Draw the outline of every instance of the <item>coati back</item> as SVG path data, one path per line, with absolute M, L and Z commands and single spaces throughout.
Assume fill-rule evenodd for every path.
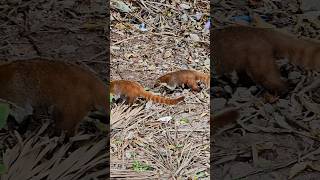
M 122 95 L 126 96 L 127 101 L 129 104 L 133 104 L 136 98 L 141 97 L 143 97 L 149 100 L 159 103 L 171 105 L 177 104 L 179 102 L 184 100 L 184 96 L 174 99 L 172 99 L 159 96 L 146 91 L 144 89 L 139 83 L 131 81 L 125 80 L 113 80 L 115 81 L 111 81 L 110 90 L 110 94 Z
M 52 111 L 52 116 L 55 121 L 57 128 L 67 131 L 67 135 L 73 135 L 78 128 L 79 123 L 89 111 L 102 108 L 106 112 L 108 112 L 107 89 L 103 82 L 92 73 L 75 64 L 68 63 L 60 61 L 51 61 L 39 59 L 33 59 L 29 60 L 20 60 L 0 65 L 0 98 L 16 103 L 19 106 L 25 108 L 31 107 L 36 112 L 42 113 L 50 108 Z M 108 121 L 106 118 L 104 122 Z
M 160 85 L 160 83 L 166 83 L 170 86 L 176 87 L 177 86 L 182 86 L 183 84 L 189 87 L 194 91 L 200 91 L 197 81 L 201 81 L 205 83 L 208 88 L 210 85 L 210 76 L 207 74 L 193 70 L 178 70 L 180 71 L 171 72 L 158 78 L 154 86 L 156 87 Z
M 212 51 L 215 68 L 218 74 L 228 73 L 234 70 L 238 72 L 245 72 L 253 80 L 257 83 L 261 84 L 269 90 L 273 92 L 282 92 L 286 91 L 287 83 L 281 79 L 279 67 L 277 67 L 276 60 L 280 58 L 287 58 L 293 63 L 303 66 L 307 69 L 320 70 L 320 44 L 308 39 L 299 39 L 291 35 L 279 32 L 269 29 L 257 28 L 242 26 L 232 26 L 226 28 L 213 30 L 211 41 L 214 43 Z

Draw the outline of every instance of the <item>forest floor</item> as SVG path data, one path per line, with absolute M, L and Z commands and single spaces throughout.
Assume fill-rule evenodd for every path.
M 239 107 L 241 116 L 237 123 L 225 128 L 215 135 L 215 145 L 212 151 L 213 160 L 211 164 L 214 168 L 210 176 L 214 179 L 244 179 L 248 180 L 263 179 L 320 179 L 319 158 L 320 154 L 319 132 L 320 126 L 319 115 L 320 111 L 319 104 L 319 73 L 312 71 L 307 71 L 284 62 L 280 60 L 281 71 L 291 84 L 289 93 L 274 103 L 267 103 L 260 94 L 262 89 L 253 83 L 245 85 L 235 78 L 232 85 L 219 78 L 215 79 L 212 88 L 216 91 L 224 91 L 226 95 L 221 96 L 213 94 L 212 99 L 213 108 L 216 112 L 228 106 Z M 281 29 L 297 36 L 306 36 L 310 38 L 319 39 L 319 25 L 320 6 L 319 1 L 300 1 L 292 0 L 278 1 L 274 0 L 258 1 L 239 1 L 223 0 L 212 4 L 213 22 L 214 29 L 230 25 L 238 24 Z M 260 17 L 252 20 L 252 17 Z
M 209 119 L 210 114 L 209 103 L 209 87 L 198 93 L 194 93 L 189 89 L 178 88 L 171 93 L 161 88 L 153 88 L 156 78 L 167 73 L 181 69 L 192 69 L 209 74 L 210 70 L 209 43 L 209 32 L 205 26 L 209 19 L 209 1 L 199 1 L 195 3 L 182 0 L 169 2 L 165 1 L 123 1 L 113 0 L 111 6 L 111 80 L 122 79 L 136 81 L 152 92 L 172 98 L 185 95 L 185 102 L 170 106 L 149 102 L 145 103 L 139 102 L 133 107 L 112 104 L 111 117 L 111 178 L 150 179 L 181 179 L 194 178 L 209 179 L 209 156 L 210 152 L 209 143 L 210 138 Z
M 106 6 L 106 1 L 95 0 L 82 2 L 73 0 L 60 1 L 44 0 L 40 1 L 30 0 L 31 1 L 20 0 L 18 1 L 0 1 L 0 58 L 1 63 L 8 62 L 15 60 L 25 60 L 33 58 L 37 58 L 58 59 L 79 64 L 95 72 L 103 80 L 107 83 L 106 52 L 106 34 L 107 26 L 106 19 L 107 15 Z M 1 129 L 0 134 L 0 149 L 3 154 L 0 158 L 0 169 L 1 179 L 39 179 L 47 177 L 49 179 L 80 179 L 84 177 L 95 179 L 106 179 L 107 175 L 107 138 L 106 133 L 98 130 L 91 122 L 87 121 L 81 125 L 81 131 L 67 143 L 62 143 L 62 138 L 56 137 L 51 138 L 48 134 L 52 132 L 51 125 L 52 121 L 44 116 L 40 123 L 34 123 L 24 134 L 20 134 L 16 131 L 12 131 Z

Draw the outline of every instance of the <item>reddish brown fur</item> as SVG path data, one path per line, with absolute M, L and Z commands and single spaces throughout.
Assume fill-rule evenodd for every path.
M 158 78 L 154 86 L 156 87 L 160 85 L 160 83 L 166 83 L 170 86 L 176 87 L 178 86 L 182 86 L 183 84 L 189 87 L 194 91 L 200 91 L 197 81 L 201 81 L 206 84 L 207 87 L 211 86 L 210 85 L 210 76 L 207 74 L 200 72 L 192 70 L 178 70 L 180 71 L 171 72 L 165 75 Z
M 32 107 L 35 112 L 40 112 L 44 106 L 46 110 L 52 107 L 53 112 L 52 113 L 57 128 L 67 131 L 68 135 L 73 135 L 78 128 L 79 123 L 87 114 L 91 110 L 97 109 L 102 107 L 107 112 L 108 105 L 107 96 L 107 89 L 103 82 L 90 72 L 74 64 L 67 63 L 60 61 L 50 61 L 38 59 L 33 59 L 29 60 L 22 60 L 0 65 L 0 98 L 5 99 L 25 108 L 28 107 Z
M 143 97 L 147 99 L 147 100 L 151 100 L 155 102 L 164 104 L 173 105 L 178 103 L 179 102 L 184 100 L 184 96 L 174 99 L 172 99 L 159 96 L 153 94 L 144 90 L 144 89 L 139 83 L 131 81 L 125 80 L 113 80 L 115 81 L 111 81 L 110 93 L 113 94 L 122 95 L 126 96 L 128 104 L 133 104 L 136 98 L 141 97 Z
M 215 67 L 218 74 L 227 73 L 236 70 L 238 73 L 242 71 L 246 73 L 257 83 L 261 84 L 272 92 L 281 92 L 286 91 L 287 83 L 281 79 L 281 75 L 279 69 L 276 64 L 275 60 L 281 58 L 287 58 L 292 62 L 303 66 L 307 69 L 311 69 L 320 70 L 320 44 L 308 39 L 299 39 L 291 35 L 274 31 L 270 29 L 255 28 L 242 26 L 233 26 L 222 29 L 213 30 L 212 42 L 214 42 L 213 51 Z

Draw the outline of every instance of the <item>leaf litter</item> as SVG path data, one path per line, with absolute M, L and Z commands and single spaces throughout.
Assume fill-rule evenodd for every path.
M 288 95 L 284 97 L 275 99 L 269 96 L 261 96 L 262 88 L 253 83 L 249 85 L 244 85 L 237 81 L 230 84 L 221 79 L 217 79 L 214 86 L 215 92 L 225 91 L 226 93 L 210 94 L 214 104 L 216 99 L 219 106 L 215 111 L 228 106 L 234 106 L 240 109 L 241 118 L 230 128 L 225 129 L 215 135 L 215 144 L 212 151 L 213 161 L 213 170 L 211 177 L 217 179 L 293 179 L 317 179 L 320 175 L 318 167 L 319 161 L 319 111 L 319 73 L 303 70 L 292 65 L 280 62 L 281 71 L 288 75 L 289 82 L 293 84 Z M 213 27 L 219 27 L 234 24 L 255 25 L 259 27 L 275 28 L 293 33 L 299 36 L 307 36 L 313 38 L 319 38 L 318 32 L 319 24 L 314 18 L 319 13 L 319 6 L 314 4 L 313 11 L 308 11 L 308 4 L 312 3 L 317 4 L 317 1 L 299 3 L 294 0 L 277 1 L 273 0 L 263 1 L 237 1 L 224 0 L 213 2 Z M 302 13 L 296 13 L 301 7 Z
M 198 93 L 194 93 L 187 89 L 176 88 L 165 86 L 158 88 L 152 88 L 156 78 L 164 74 L 181 69 L 193 69 L 207 73 L 210 73 L 209 40 L 209 32 L 205 27 L 209 17 L 209 1 L 202 0 L 194 2 L 182 0 L 166 1 L 141 0 L 137 1 L 123 1 L 133 12 L 123 13 L 115 7 L 111 10 L 111 53 L 111 79 L 124 79 L 137 81 L 155 93 L 172 98 L 185 95 L 185 102 L 174 106 L 156 104 L 151 102 L 131 108 L 124 105 L 115 106 L 112 108 L 123 108 L 122 115 L 117 115 L 117 123 L 112 126 L 111 139 L 111 178 L 152 179 L 183 179 L 192 178 L 209 179 L 209 139 L 209 95 L 207 88 Z M 150 167 L 138 172 L 134 170 L 140 164 Z M 126 137 L 130 132 L 131 138 Z
M 43 0 L 39 1 L 19 1 L 1 1 L 0 4 L 0 51 L 1 63 L 11 60 L 29 59 L 40 57 L 53 59 L 58 58 L 77 63 L 84 66 L 98 75 L 106 82 L 106 52 L 105 45 L 107 25 L 106 18 L 106 1 L 76 1 L 72 0 L 60 1 Z M 80 133 L 73 137 L 69 143 L 61 143 L 63 137 L 51 137 L 52 131 L 52 121 L 48 116 L 43 116 L 39 121 L 33 122 L 31 126 L 24 134 L 20 134 L 16 131 L 9 131 L 5 128 L 0 130 L 0 149 L 2 153 L 0 160 L 1 179 L 79 179 L 83 178 L 90 179 L 106 179 L 107 171 L 107 138 L 104 131 L 102 132 L 93 125 L 94 119 L 89 119 L 81 124 L 81 128 Z M 11 114 L 17 121 L 21 120 L 32 112 L 32 109 L 23 109 L 10 102 Z

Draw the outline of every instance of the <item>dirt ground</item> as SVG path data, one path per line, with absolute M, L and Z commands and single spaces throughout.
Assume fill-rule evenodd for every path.
M 90 69 L 94 72 L 106 82 L 107 75 L 106 60 L 106 40 L 107 20 L 106 1 L 93 0 L 87 1 L 65 0 L 66 1 L 50 0 L 20 0 L 14 1 L 8 0 L 0 1 L 0 56 L 1 62 L 34 58 L 39 57 L 53 59 L 61 59 L 70 62 L 75 62 Z M 61 144 L 59 138 L 49 138 L 47 134 L 51 131 L 45 117 L 42 123 L 35 128 L 40 132 L 28 131 L 22 135 L 15 132 L 1 131 L 0 136 L 1 151 L 6 153 L 0 158 L 4 163 L 8 170 L 6 176 L 2 176 L 2 179 L 23 179 L 48 176 L 49 179 L 78 179 L 82 177 L 88 177 L 102 179 L 106 178 L 107 159 L 106 151 L 107 141 L 105 133 L 90 131 L 82 132 L 74 137 L 71 143 Z M 90 123 L 82 123 L 82 130 L 87 129 L 94 129 Z M 89 157 L 81 162 L 78 157 Z M 70 163 L 74 163 L 73 169 L 69 169 Z M 57 164 L 53 167 L 49 166 L 50 163 Z M 26 162 L 32 164 L 26 166 Z
M 283 74 L 290 82 L 290 93 L 273 104 L 266 103 L 259 93 L 263 89 L 253 83 L 245 85 L 235 79 L 233 84 L 216 77 L 213 89 L 226 92 L 224 96 L 212 95 L 212 102 L 216 112 L 227 106 L 235 106 L 241 109 L 241 117 L 236 123 L 225 128 L 215 135 L 215 146 L 212 150 L 213 162 L 211 162 L 213 172 L 211 174 L 212 179 L 244 179 L 248 180 L 261 179 L 319 179 L 320 175 L 319 168 L 319 123 L 319 72 L 307 71 L 287 63 L 279 62 Z M 285 30 L 299 36 L 305 36 L 319 40 L 319 4 L 315 1 L 299 1 L 293 0 L 277 1 L 273 0 L 253 1 L 235 1 L 223 0 L 212 2 L 214 27 L 221 27 L 236 23 L 245 25 L 257 23 L 261 27 L 274 27 Z M 262 18 L 259 22 L 250 22 L 250 18 L 256 15 Z
M 0 58 L 4 60 L 21 59 L 27 59 L 36 57 L 57 58 L 69 61 L 75 61 L 82 62 L 90 66 L 96 71 L 100 73 L 101 77 L 106 78 L 106 44 L 105 40 L 106 22 L 106 2 L 97 0 L 93 1 L 89 4 L 84 1 L 69 0 L 63 1 L 45 1 L 0 1 L 1 16 L 0 20 L 1 24 L 0 29 Z
M 138 82 L 151 91 L 169 97 L 177 97 L 182 95 L 186 97 L 185 102 L 172 106 L 162 105 L 144 101 L 133 107 L 129 108 L 125 106 L 113 104 L 111 115 L 111 177 L 115 179 L 121 178 L 140 179 L 181 179 L 194 178 L 209 179 L 209 139 L 209 89 L 204 89 L 199 93 L 194 93 L 187 89 L 176 89 L 171 94 L 161 88 L 153 88 L 155 79 L 169 72 L 181 69 L 194 69 L 202 72 L 209 73 L 210 60 L 209 55 L 209 31 L 204 27 L 209 18 L 209 1 L 199 1 L 195 2 L 183 1 L 123 1 L 126 6 L 116 0 L 111 2 L 111 80 L 124 79 Z

